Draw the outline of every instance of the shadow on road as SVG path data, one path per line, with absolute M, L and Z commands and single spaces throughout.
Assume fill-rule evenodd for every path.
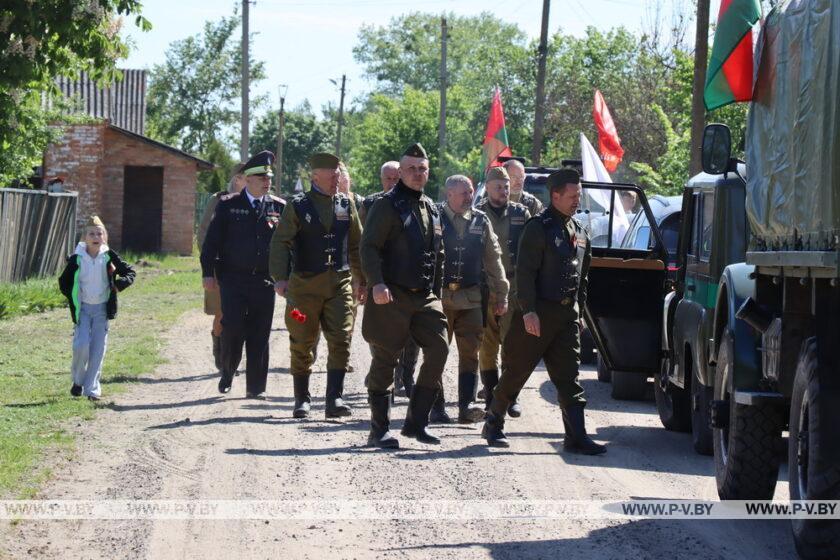
M 209 379 L 219 378 L 217 371 L 212 373 L 179 377 L 154 378 L 150 377 L 137 377 L 121 375 L 103 378 L 101 384 L 126 383 L 159 384 L 166 383 L 173 383 L 199 381 Z
M 132 405 L 122 405 L 111 403 L 105 407 L 118 412 L 123 412 L 143 410 L 159 410 L 179 408 L 189 407 L 203 405 L 214 404 L 221 401 L 223 397 L 219 396 L 215 396 L 201 399 L 177 402 L 159 403 L 148 403 Z
M 788 523 L 783 521 L 684 520 L 680 521 L 640 520 L 592 530 L 585 537 L 497 542 L 476 541 L 453 544 L 436 544 L 388 548 L 390 552 L 420 550 L 466 557 L 479 551 L 488 551 L 490 558 L 501 560 L 513 559 L 522 560 L 557 558 L 611 560 L 624 560 L 628 558 L 690 558 L 694 560 L 719 559 L 746 560 L 754 558 L 773 560 L 795 558 Z M 554 523 L 548 520 L 540 522 Z

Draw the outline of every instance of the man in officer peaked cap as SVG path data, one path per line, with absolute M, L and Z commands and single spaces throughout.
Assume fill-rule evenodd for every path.
M 235 370 L 241 360 L 243 343 L 246 351 L 246 397 L 261 398 L 266 388 L 269 354 L 269 337 L 273 316 L 275 297 L 268 269 L 269 245 L 285 205 L 285 200 L 270 194 L 274 154 L 266 150 L 255 155 L 241 167 L 246 183 L 242 192 L 221 195 L 202 245 L 201 260 L 203 283 L 206 290 L 220 290 L 222 311 L 221 360 L 221 377 L 218 388 L 222 394 L 230 391 Z

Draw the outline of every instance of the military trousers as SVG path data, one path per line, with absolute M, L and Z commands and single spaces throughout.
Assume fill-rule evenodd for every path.
M 492 301 L 488 306 L 486 313 L 486 323 L 483 330 L 482 338 L 479 353 L 479 360 L 480 370 L 499 370 L 499 353 L 501 348 L 501 357 L 502 369 L 504 369 L 506 364 L 505 350 L 502 343 L 509 327 L 513 313 L 513 302 L 508 306 L 508 310 L 503 316 L 498 316 L 494 314 Z M 515 300 L 512 296 L 511 302 Z
M 559 404 L 565 408 L 572 404 L 585 404 L 584 391 L 578 382 L 578 373 L 580 361 L 580 335 L 577 304 L 570 306 L 546 300 L 537 300 L 537 314 L 540 320 L 540 336 L 536 337 L 525 331 L 522 311 L 514 310 L 503 344 L 507 361 L 493 394 L 491 409 L 497 415 L 503 415 L 541 360 L 543 360 L 549 376 L 557 390 Z
M 219 281 L 221 297 L 222 317 L 221 354 L 222 370 L 225 375 L 232 377 L 241 360 L 244 343 L 246 354 L 246 391 L 258 394 L 265 391 L 267 378 L 269 357 L 269 339 L 273 318 L 275 299 L 275 294 L 271 280 L 266 275 L 239 273 L 226 273 Z
M 415 385 L 438 390 L 448 354 L 447 323 L 439 298 L 430 292 L 413 292 L 392 285 L 388 286 L 394 301 L 387 304 L 375 304 L 370 290 L 362 325 L 363 336 L 372 348 L 372 359 L 368 377 L 368 391 L 380 393 L 389 391 L 394 381 L 394 369 L 401 353 L 411 338 L 423 352 L 423 361 Z
M 478 356 L 484 330 L 482 312 L 480 307 L 465 309 L 454 309 L 444 306 L 443 310 L 446 316 L 448 325 L 448 339 L 450 343 L 454 336 L 458 353 L 459 373 L 470 372 L 477 373 L 479 364 Z
M 346 370 L 348 364 L 354 318 L 353 313 L 352 283 L 350 272 L 335 272 L 329 270 L 315 276 L 305 278 L 293 272 L 287 286 L 285 321 L 290 339 L 290 370 L 293 375 L 310 375 L 313 361 L 313 351 L 318 341 L 319 331 L 323 333 L 328 349 L 327 368 Z M 291 313 L 294 308 L 307 316 L 305 322 L 299 322 L 291 317 Z

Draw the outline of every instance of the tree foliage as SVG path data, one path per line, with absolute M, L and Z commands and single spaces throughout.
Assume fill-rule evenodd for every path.
M 240 112 L 238 101 L 241 96 L 241 45 L 235 33 L 240 24 L 240 18 L 235 15 L 213 22 L 206 22 L 202 33 L 172 43 L 167 50 L 165 63 L 154 66 L 151 70 L 147 95 L 147 132 L 150 137 L 178 147 L 185 151 L 205 156 L 214 139 L 230 147 L 234 145 L 229 129 L 240 121 Z M 252 84 L 265 78 L 264 63 L 251 61 L 251 80 Z
M 305 181 L 308 176 L 308 157 L 313 153 L 321 151 L 333 151 L 335 136 L 335 125 L 333 120 L 318 119 L 307 102 L 285 114 L 283 157 L 283 175 L 275 180 L 282 191 L 291 192 L 299 177 Z M 257 123 L 250 137 L 251 154 L 267 149 L 276 153 L 279 122 L 279 111 L 272 111 L 263 116 Z
M 35 2 L 28 0 L 5 0 L 0 7 L 0 184 L 30 176 L 32 167 L 39 163 L 44 149 L 56 133 L 48 128 L 50 115 L 41 110 L 41 94 L 57 93 L 54 81 L 57 76 L 76 77 L 81 70 L 87 72 L 94 80 L 109 81 L 118 77 L 114 61 L 127 54 L 127 47 L 118 34 L 122 21 L 120 16 L 135 16 L 135 24 L 147 31 L 151 26 L 140 14 L 141 3 L 137 0 L 47 0 Z

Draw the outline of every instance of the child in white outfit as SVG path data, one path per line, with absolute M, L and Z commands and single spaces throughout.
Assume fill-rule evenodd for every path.
M 101 219 L 92 215 L 85 228 L 84 241 L 79 242 L 75 252 L 67 260 L 67 264 L 59 280 L 61 291 L 68 299 L 72 318 L 75 324 L 73 343 L 73 356 L 71 368 L 73 382 L 70 393 L 74 396 L 86 396 L 92 400 L 99 400 L 101 393 L 100 381 L 102 364 L 107 344 L 108 322 L 116 316 L 117 306 L 117 293 L 134 283 L 135 271 L 107 246 L 107 233 Z

